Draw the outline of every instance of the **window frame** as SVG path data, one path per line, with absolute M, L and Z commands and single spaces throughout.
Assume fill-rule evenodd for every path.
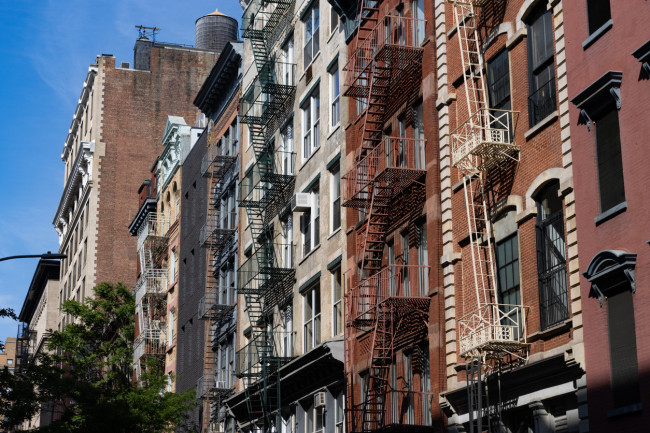
M 322 312 L 320 282 L 319 280 L 303 294 L 303 353 L 306 353 L 312 350 L 322 342 L 321 323 Z M 308 329 L 311 324 L 311 340 L 308 336 Z M 308 310 L 308 305 L 310 306 L 309 311 Z
M 320 90 L 318 85 L 307 97 L 301 107 L 303 120 L 303 130 L 302 163 L 306 162 L 315 152 L 320 146 L 319 133 L 320 135 Z
M 341 105 L 340 90 L 340 73 L 338 65 L 338 61 L 336 61 L 328 70 L 329 87 L 330 91 L 329 94 L 329 116 L 330 114 L 329 131 L 331 132 L 340 126 L 341 117 L 340 112 Z M 334 122 L 335 118 L 337 122 Z
M 341 266 L 338 266 L 332 270 L 330 276 L 331 283 L 332 303 L 332 335 L 335 336 L 342 334 L 344 330 L 343 294 L 342 277 Z M 337 278 L 338 280 L 338 298 L 337 295 Z
M 313 61 L 320 52 L 320 40 L 319 36 L 320 32 L 320 16 L 319 1 L 315 0 L 303 16 L 303 26 L 304 34 L 303 53 L 304 71 L 313 63 Z M 307 53 L 307 49 L 308 45 L 310 54 L 308 57 Z M 306 36 L 311 33 L 309 40 Z M 314 51 L 314 46 L 316 46 L 316 51 Z
M 309 211 L 305 211 L 301 216 L 301 231 L 303 258 L 307 256 L 320 245 L 320 189 L 318 183 L 308 191 L 311 197 L 311 207 Z
M 340 165 L 341 164 L 337 163 L 330 169 L 330 187 L 329 200 L 330 210 L 329 214 L 330 218 L 329 231 L 332 234 L 341 228 L 341 188 Z M 335 209 L 338 209 L 338 218 L 335 218 L 337 214 Z
M 555 64 L 554 60 L 555 54 L 555 45 L 553 27 L 553 19 L 552 12 L 540 4 L 530 20 L 526 23 L 527 35 L 527 50 L 529 83 L 528 102 L 529 127 L 533 127 L 538 124 L 546 117 L 557 109 L 556 81 Z M 545 36 L 550 37 L 550 53 L 535 65 L 534 52 L 538 38 L 542 38 Z M 550 77 L 545 83 L 539 84 L 537 81 L 546 71 Z M 542 35 L 538 35 L 539 31 L 535 31 L 535 27 L 541 20 L 541 27 L 544 31 Z M 541 104 L 534 102 L 534 97 L 539 94 L 542 95 L 543 100 Z M 539 110 L 541 114 L 537 114 L 537 106 L 546 107 Z M 548 96 L 543 96 L 544 94 L 543 90 L 546 90 Z M 544 89 L 546 85 L 549 89 Z M 549 29 L 545 24 L 547 22 Z

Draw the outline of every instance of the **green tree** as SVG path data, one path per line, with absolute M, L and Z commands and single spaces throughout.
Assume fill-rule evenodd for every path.
M 40 354 L 36 362 L 30 363 L 13 376 L 6 371 L 0 373 L 0 421 L 0 427 L 9 429 L 30 418 L 44 405 L 51 408 L 58 419 L 49 426 L 35 431 L 47 432 L 150 433 L 174 431 L 175 427 L 186 423 L 190 411 L 195 404 L 195 391 L 191 390 L 183 394 L 164 392 L 166 378 L 158 362 L 149 362 L 143 372 L 138 386 L 133 386 L 133 353 L 135 310 L 135 302 L 130 290 L 122 284 L 101 283 L 94 288 L 95 297 L 86 299 L 83 303 L 70 300 L 63 303 L 62 310 L 73 319 L 62 331 L 51 331 L 48 340 L 49 353 Z
M 18 320 L 13 310 L 8 308 L 0 308 L 0 318 L 9 318 L 14 320 Z M 3 341 L 0 341 L 0 351 L 4 351 L 4 345 Z

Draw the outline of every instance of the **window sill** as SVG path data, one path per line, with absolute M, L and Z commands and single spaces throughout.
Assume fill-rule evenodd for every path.
M 327 39 L 326 43 L 329 44 L 333 37 L 336 35 L 339 28 L 339 25 L 337 25 L 336 28 L 331 31 Z
M 627 202 L 625 201 L 613 207 L 602 213 L 594 219 L 595 225 L 597 226 L 613 218 L 627 209 Z
M 318 147 L 314 149 L 309 157 L 303 161 L 301 166 L 298 170 L 298 172 L 302 171 L 308 163 L 317 153 L 321 148 L 322 146 L 319 145 Z
M 559 323 L 548 328 L 528 335 L 526 341 L 530 343 L 539 340 L 546 340 L 564 332 L 572 328 L 572 319 L 568 319 L 563 322 Z
M 547 126 L 551 124 L 557 119 L 559 115 L 557 109 L 555 111 L 539 122 L 524 133 L 524 137 L 527 141 L 547 127 Z
M 305 76 L 308 68 L 314 64 L 316 60 L 320 55 L 321 52 L 319 51 L 312 59 L 310 63 L 304 66 L 302 75 L 301 75 L 299 80 L 302 80 Z
M 582 44 L 583 50 L 585 50 L 601 37 L 604 34 L 613 27 L 613 21 L 611 18 L 600 27 L 600 28 L 595 31 L 590 35 L 588 37 Z
M 327 137 L 327 141 L 328 140 L 332 137 L 332 135 L 336 133 L 340 128 L 341 123 L 340 122 L 335 125 L 335 126 L 331 128 L 329 133 Z M 339 100 L 340 102 L 340 99 Z
M 340 226 L 330 234 L 329 233 L 328 237 L 325 239 L 328 240 L 333 237 L 339 232 L 341 231 L 341 226 Z
M 608 418 L 612 418 L 621 416 L 635 413 L 643 411 L 642 403 L 637 403 L 618 408 L 610 410 L 607 413 Z
M 319 243 L 318 245 L 314 246 L 308 254 L 302 257 L 303 258 L 299 261 L 298 265 L 302 265 L 309 257 L 313 255 L 315 251 L 317 251 L 320 247 L 321 244 Z

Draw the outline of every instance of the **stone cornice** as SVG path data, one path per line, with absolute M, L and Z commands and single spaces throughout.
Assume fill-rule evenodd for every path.
M 93 86 L 95 77 L 97 73 L 97 65 L 90 65 L 87 76 L 84 82 L 81 93 L 73 117 L 64 145 L 61 156 L 62 160 L 65 161 L 74 143 L 74 139 L 76 136 L 77 130 L 80 124 L 82 115 L 84 110 L 83 109 L 87 102 L 90 94 L 90 90 Z

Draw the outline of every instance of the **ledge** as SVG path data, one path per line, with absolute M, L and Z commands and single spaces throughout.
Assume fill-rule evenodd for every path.
M 321 244 L 319 243 L 318 245 L 314 246 L 308 254 L 302 257 L 298 264 L 298 265 L 302 265 L 309 257 L 313 255 L 315 251 L 316 251 L 320 248 Z
M 561 323 L 560 323 L 541 331 L 538 331 L 527 336 L 527 342 L 533 342 L 539 340 L 545 340 L 567 331 L 571 329 L 572 325 L 572 319 L 569 319 Z
M 627 209 L 627 202 L 625 201 L 611 208 L 594 218 L 595 225 L 597 226 L 613 218 Z
M 583 50 L 585 50 L 597 40 L 610 29 L 611 29 L 613 25 L 613 21 L 611 18 L 606 22 L 598 29 L 591 34 L 582 44 Z
M 523 224 L 523 223 L 532 218 L 537 216 L 537 209 L 535 208 L 530 208 L 532 209 L 527 209 L 519 213 L 515 216 L 515 222 L 519 225 Z
M 526 28 L 522 28 L 518 30 L 518 31 L 514 33 L 514 35 L 507 40 L 505 45 L 508 50 L 510 50 L 520 42 L 523 38 L 527 36 L 527 30 Z
M 634 413 L 643 412 L 643 407 L 641 402 L 637 403 L 618 408 L 610 410 L 607 413 L 608 418 L 612 418 Z
M 445 94 L 440 96 L 440 98 L 436 100 L 436 109 L 439 110 L 444 106 L 446 105 L 450 105 L 453 100 L 454 102 L 457 98 L 457 94 L 455 92 L 451 92 L 449 93 L 445 92 Z
M 524 137 L 527 141 L 531 138 L 536 135 L 544 129 L 549 125 L 553 123 L 559 116 L 558 110 L 556 110 L 543 119 L 534 126 L 524 133 Z

